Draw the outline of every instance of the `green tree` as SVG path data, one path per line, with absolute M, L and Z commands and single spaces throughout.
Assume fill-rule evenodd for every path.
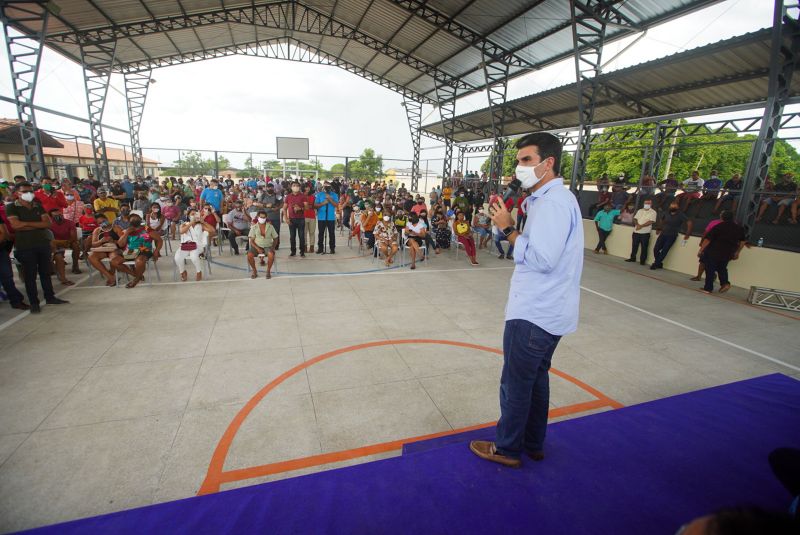
M 333 165 L 332 165 L 330 169 L 330 173 L 335 176 L 343 176 L 345 172 L 345 165 L 342 163 L 338 163 Z
M 514 172 L 517 164 L 516 155 L 516 149 L 513 148 L 518 138 L 512 138 L 508 140 L 507 147 L 508 147 L 503 156 L 503 170 L 502 172 L 503 176 L 511 176 Z M 496 151 L 492 150 L 491 154 L 482 164 L 480 168 L 481 172 L 488 174 L 490 173 L 491 165 L 491 161 L 494 157 Z
M 358 178 L 364 178 L 369 180 L 373 180 L 382 176 L 382 172 L 383 162 L 382 155 L 376 155 L 374 149 L 370 148 L 365 148 L 357 161 L 352 163 L 357 163 L 358 165 L 354 166 L 351 163 L 351 177 L 356 173 Z

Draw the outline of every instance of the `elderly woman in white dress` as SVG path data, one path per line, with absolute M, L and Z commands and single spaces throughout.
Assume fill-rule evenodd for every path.
M 185 260 L 189 260 L 194 264 L 196 271 L 196 281 L 202 280 L 202 263 L 200 257 L 204 250 L 208 242 L 208 238 L 216 235 L 216 229 L 211 225 L 203 221 L 196 209 L 190 209 L 187 214 L 188 221 L 180 225 L 180 247 L 175 253 L 174 257 L 178 270 L 181 274 L 181 280 L 186 281 L 188 277 L 185 264 Z

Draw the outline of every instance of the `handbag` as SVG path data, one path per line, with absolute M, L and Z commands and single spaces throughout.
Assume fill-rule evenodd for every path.
M 180 245 L 180 249 L 183 251 L 192 251 L 197 249 L 197 243 L 193 241 L 189 241 L 191 242 L 182 242 Z

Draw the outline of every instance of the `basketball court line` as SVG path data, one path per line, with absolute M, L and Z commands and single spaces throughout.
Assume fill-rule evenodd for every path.
M 625 267 L 594 260 L 591 256 L 585 255 L 585 259 L 597 265 L 611 268 L 629 273 L 652 280 L 658 281 L 676 287 L 681 288 L 685 290 L 694 292 L 696 288 L 691 288 L 687 286 L 634 270 Z M 716 293 L 708 296 L 709 297 L 724 300 L 733 303 L 746 306 L 753 309 L 777 315 L 798 321 L 800 321 L 800 316 L 795 316 L 761 306 L 757 306 L 747 302 L 742 302 L 741 300 Z
M 344 450 L 240 469 L 225 471 L 224 466 L 231 446 L 241 426 L 250 414 L 262 401 L 266 395 L 292 376 L 319 362 L 347 353 L 373 347 L 406 344 L 436 344 L 467 348 L 502 355 L 502 350 L 481 345 L 457 341 L 422 339 L 402 339 L 369 342 L 341 348 L 319 355 L 292 368 L 271 381 L 249 399 L 234 417 L 217 444 L 209 464 L 206 476 L 198 492 L 199 495 L 218 492 L 222 484 L 338 462 L 400 449 L 404 443 L 416 442 L 493 426 L 497 422 L 490 422 L 448 431 L 401 439 Z M 554 418 L 606 407 L 617 409 L 624 406 L 587 384 L 561 371 L 551 368 L 551 372 L 593 395 L 596 399 L 550 410 L 549 417 Z
M 587 292 L 632 309 L 673 325 L 706 337 L 715 341 L 748 353 L 760 358 L 785 367 L 800 373 L 800 367 L 788 363 L 778 359 L 710 334 L 666 317 L 657 314 L 591 289 L 584 286 L 580 286 L 581 289 Z

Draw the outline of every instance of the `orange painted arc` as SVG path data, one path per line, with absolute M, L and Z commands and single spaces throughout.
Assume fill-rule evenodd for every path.
M 236 414 L 220 439 L 211 458 L 205 479 L 197 493 L 201 495 L 218 492 L 222 484 L 237 481 L 337 462 L 399 449 L 405 444 L 493 426 L 497 422 L 491 422 L 444 432 L 402 439 L 341 451 L 322 454 L 258 466 L 224 472 L 224 464 L 233 441 L 243 422 L 266 395 L 295 374 L 317 363 L 346 353 L 374 347 L 404 344 L 439 344 L 478 350 L 502 355 L 502 351 L 498 349 L 465 342 L 425 339 L 404 339 L 369 342 L 337 349 L 320 355 L 302 363 L 286 371 L 259 390 Z M 622 408 L 621 404 L 588 385 L 558 370 L 550 368 L 552 373 L 574 384 L 597 398 L 597 399 L 551 410 L 549 416 L 553 418 L 605 407 Z

